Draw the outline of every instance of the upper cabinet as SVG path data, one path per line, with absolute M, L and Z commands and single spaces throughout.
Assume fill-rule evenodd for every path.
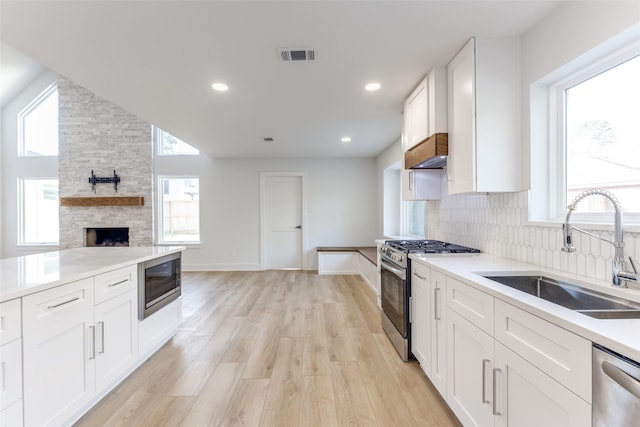
M 516 38 L 471 38 L 447 66 L 448 94 L 448 155 L 447 166 L 449 194 L 480 192 L 513 192 L 521 189 L 519 170 L 520 162 L 519 156 L 518 113 L 518 42 Z
M 403 150 L 407 151 L 433 134 L 447 132 L 447 122 L 446 69 L 442 67 L 436 67 L 430 71 L 409 96 L 405 102 L 404 109 L 403 138 Z

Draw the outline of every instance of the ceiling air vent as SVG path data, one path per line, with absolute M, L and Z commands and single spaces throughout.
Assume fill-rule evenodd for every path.
M 315 61 L 315 50 L 306 48 L 278 48 L 277 50 L 280 60 L 284 62 L 299 61 Z

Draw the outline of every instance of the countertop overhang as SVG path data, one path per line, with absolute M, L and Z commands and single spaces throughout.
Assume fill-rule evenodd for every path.
M 573 283 L 598 291 L 640 302 L 640 291 L 631 289 L 614 288 L 607 282 L 586 279 L 585 277 L 522 262 L 485 254 L 468 254 L 434 255 L 411 254 L 410 258 L 424 264 L 449 276 L 572 332 L 584 338 L 609 348 L 636 361 L 640 361 L 640 319 L 596 319 L 506 286 L 481 276 L 481 274 L 493 273 L 514 272 L 535 274 L 542 273 L 551 277 L 568 279 Z
M 105 247 L 79 248 L 40 253 L 12 258 L 0 259 L 0 302 L 3 302 L 100 274 L 109 271 L 139 263 L 165 255 L 185 251 L 185 246 L 154 246 L 152 247 Z

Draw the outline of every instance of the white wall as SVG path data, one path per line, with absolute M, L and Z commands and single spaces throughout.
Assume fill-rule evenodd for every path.
M 376 221 L 377 217 L 376 168 L 375 159 L 270 159 L 266 158 L 240 159 L 209 159 L 204 156 L 160 157 L 156 159 L 155 172 L 159 175 L 200 175 L 200 197 L 201 245 L 189 247 L 184 256 L 184 269 L 197 270 L 243 270 L 260 268 L 260 172 L 307 172 L 307 218 L 308 224 L 304 224 L 306 251 L 303 258 L 304 269 L 317 269 L 316 246 L 373 246 L 377 233 Z
M 1 224 L 2 252 L 2 257 L 10 257 L 49 250 L 54 250 L 58 247 L 45 247 L 39 246 L 17 247 L 18 236 L 17 185 L 17 177 L 57 177 L 58 157 L 22 158 L 17 157 L 17 114 L 46 88 L 57 80 L 57 74 L 47 70 L 42 73 L 18 95 L 3 108 L 1 117 L 2 123 L 2 136 L 1 140 L 2 160 L 1 182 L 2 186 L 2 220 Z

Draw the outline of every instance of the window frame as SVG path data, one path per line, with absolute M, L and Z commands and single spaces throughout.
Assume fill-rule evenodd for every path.
M 544 190 L 536 185 L 534 174 L 531 174 L 531 201 L 535 203 L 545 203 L 545 209 L 532 208 L 530 202 L 529 222 L 557 223 L 564 221 L 567 213 L 567 206 L 572 201 L 566 199 L 567 180 L 566 173 L 566 109 L 565 90 L 590 79 L 640 55 L 640 46 L 637 41 L 600 52 L 598 56 L 592 56 L 588 62 L 582 60 L 571 63 L 561 69 L 559 73 L 552 73 L 552 80 L 532 84 L 532 98 L 531 102 L 532 116 L 531 128 L 545 124 L 536 122 L 535 118 L 540 112 L 540 104 L 533 100 L 536 90 L 546 86 L 547 131 L 548 139 L 545 156 L 535 155 L 534 152 L 537 140 L 532 136 L 531 143 L 532 168 L 541 168 L 546 169 L 548 180 L 544 185 Z M 609 229 L 612 222 L 612 212 L 595 213 L 573 212 L 572 221 L 593 226 L 599 229 Z M 640 212 L 624 212 L 624 223 L 627 229 L 640 227 Z M 547 165 L 540 164 L 542 158 L 547 158 Z
M 163 174 L 161 175 L 157 175 L 157 181 L 156 202 L 157 200 L 156 219 L 157 229 L 156 236 L 156 244 L 162 246 L 180 245 L 189 246 L 196 246 L 202 244 L 202 231 L 200 217 L 201 219 L 201 203 L 198 204 L 198 240 L 181 241 L 183 240 L 167 241 L 164 240 L 164 230 L 163 226 L 164 214 L 163 210 L 164 206 L 164 190 L 163 179 L 198 179 L 198 187 L 200 184 L 200 176 L 196 175 L 172 175 Z M 199 196 L 197 201 L 200 202 Z
M 43 103 L 42 102 L 54 93 L 58 91 L 58 87 L 57 82 L 54 82 L 48 86 L 41 92 L 26 106 L 17 113 L 17 155 L 19 158 L 58 157 L 59 153 L 59 140 L 56 149 L 57 154 L 44 155 L 40 154 L 26 154 L 26 149 L 24 140 L 25 134 L 24 130 L 25 124 L 25 118 L 39 106 Z
M 402 235 L 413 238 L 422 239 L 426 239 L 426 221 L 427 223 L 426 212 L 427 207 L 426 205 L 426 201 L 422 200 L 402 200 L 402 194 L 400 194 L 400 201 L 402 206 L 401 221 L 401 225 Z M 410 233 L 410 213 L 412 210 L 408 205 L 412 203 L 422 203 L 424 212 L 423 213 L 423 234 L 419 235 Z
M 25 215 L 26 211 L 25 204 L 25 181 L 56 181 L 58 184 L 58 201 L 59 199 L 59 177 L 45 177 L 19 176 L 17 180 L 17 211 L 18 209 L 17 216 L 18 227 L 17 232 L 17 247 L 55 247 L 59 246 L 60 236 L 59 219 L 58 222 L 58 240 L 54 242 L 32 242 L 26 240 L 26 224 Z

